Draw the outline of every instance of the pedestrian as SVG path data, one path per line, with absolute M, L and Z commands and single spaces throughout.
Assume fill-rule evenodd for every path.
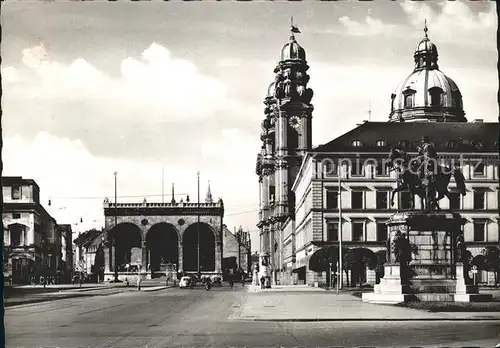
M 261 289 L 264 289 L 265 287 L 265 279 L 263 275 L 260 279 L 261 287 Z

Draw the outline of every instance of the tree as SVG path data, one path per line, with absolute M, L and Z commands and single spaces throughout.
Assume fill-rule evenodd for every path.
M 376 263 L 375 267 L 376 279 L 376 281 L 377 285 L 380 281 L 380 279 L 384 277 L 385 269 L 384 270 L 384 265 L 387 261 L 387 257 L 386 252 L 385 250 L 380 250 L 375 253 Z
M 494 272 L 494 274 L 495 286 L 498 282 L 498 273 L 500 269 L 500 250 L 496 247 L 490 246 L 483 249 L 482 253 L 484 257 L 484 263 L 486 270 Z

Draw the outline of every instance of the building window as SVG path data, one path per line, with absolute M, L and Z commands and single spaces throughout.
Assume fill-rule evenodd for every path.
M 353 140 L 355 141 L 351 141 L 353 142 L 351 143 L 353 147 L 361 147 L 362 144 L 361 143 L 359 140 Z
M 339 239 L 339 227 L 338 223 L 334 222 L 329 222 L 327 225 L 327 241 L 338 241 Z
M 363 192 L 361 191 L 352 191 L 351 194 L 351 208 L 354 209 L 363 209 Z
M 376 175 L 379 176 L 387 176 L 388 174 L 388 169 L 386 164 L 381 161 L 377 161 L 376 170 Z
M 438 88 L 439 87 L 435 87 L 430 89 L 429 88 L 429 92 L 431 101 L 431 106 L 434 107 L 438 107 L 442 105 L 442 89 Z
M 338 207 L 338 192 L 331 190 L 327 190 L 326 195 L 326 209 L 337 209 Z
M 21 214 L 19 213 L 13 213 L 12 216 L 13 219 L 19 219 L 21 218 Z
M 411 195 L 409 191 L 403 191 L 399 194 L 401 194 L 401 209 L 410 209 L 412 205 L 412 201 L 413 197 Z
M 453 140 L 449 141 L 447 143 L 447 148 L 456 148 L 457 146 L 457 142 Z
M 404 95 L 404 104 L 405 108 L 412 108 L 413 106 L 413 94 L 409 93 Z
M 378 147 L 383 147 L 387 146 L 386 142 L 383 140 L 380 140 L 376 141 L 375 145 Z
M 21 199 L 21 187 L 17 185 L 15 185 L 11 187 L 12 192 L 11 190 L 12 199 L 14 200 Z
M 337 170 L 337 166 L 335 165 L 334 161 L 329 159 L 326 159 L 322 161 L 323 168 L 323 172 L 325 176 L 328 176 L 336 174 Z
M 401 148 L 408 148 L 409 146 L 409 142 L 406 140 L 400 140 L 398 143 L 398 147 Z
M 485 168 L 484 164 L 481 159 L 481 162 L 477 163 L 474 167 L 473 170 L 474 176 L 484 176 L 485 174 Z
M 474 209 L 484 209 L 485 207 L 485 192 L 481 191 L 477 191 L 475 192 L 474 193 Z
M 388 192 L 386 191 L 380 191 L 376 192 L 376 209 L 388 209 Z
M 11 226 L 10 230 L 11 238 L 11 246 L 19 246 L 21 245 L 22 229 L 18 226 Z
M 396 96 L 396 94 L 391 94 L 391 112 L 394 111 L 394 103 Z
M 477 242 L 481 242 L 485 241 L 485 223 L 483 222 L 474 222 L 474 241 Z
M 274 185 L 270 185 L 269 188 L 269 198 L 270 202 L 274 202 L 275 198 L 275 187 Z
M 460 203 L 461 199 L 460 194 L 459 192 L 450 192 L 450 194 L 449 205 L 451 210 L 460 210 Z
M 387 241 L 387 234 L 388 236 L 387 225 L 384 223 L 381 222 L 377 223 L 377 241 Z
M 352 240 L 355 241 L 362 241 L 363 239 L 363 237 L 364 223 L 360 222 L 355 222 L 353 223 L 352 224 Z
M 362 163 L 358 160 L 351 162 L 351 175 L 356 176 L 362 176 L 364 171 L 364 164 Z

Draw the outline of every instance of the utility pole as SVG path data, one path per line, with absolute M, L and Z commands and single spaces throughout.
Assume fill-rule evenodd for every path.
M 118 272 L 116 254 L 116 236 L 117 230 L 116 232 L 117 220 L 117 172 L 114 172 L 114 177 L 115 205 L 114 203 L 115 208 L 114 229 L 112 238 L 113 240 L 113 252 L 115 257 L 114 258 L 114 277 L 115 282 L 118 282 Z
M 337 172 L 338 170 L 338 213 L 339 217 L 338 224 L 339 252 L 339 266 L 337 272 L 339 272 L 339 274 L 338 289 L 342 289 L 343 283 L 343 268 L 342 235 L 342 202 L 341 195 L 342 191 L 341 184 L 341 167 L 339 166 Z
M 198 170 L 197 175 L 197 266 L 198 276 L 200 273 L 200 173 Z

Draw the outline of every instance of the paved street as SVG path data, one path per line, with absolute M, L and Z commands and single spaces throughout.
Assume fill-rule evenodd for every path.
M 160 347 L 213 346 L 220 347 L 237 346 L 258 347 L 285 346 L 289 347 L 302 346 L 367 346 L 392 347 L 445 345 L 450 347 L 473 346 L 491 347 L 500 342 L 500 321 L 347 321 L 295 322 L 273 321 L 248 321 L 238 317 L 244 310 L 249 311 L 248 303 L 263 304 L 300 298 L 319 303 L 340 301 L 332 293 L 304 291 L 259 293 L 247 291 L 236 284 L 233 290 L 228 287 L 215 287 L 209 292 L 200 287 L 192 290 L 181 290 L 177 288 L 146 292 L 130 291 L 104 296 L 68 299 L 10 307 L 6 309 L 6 347 Z M 385 308 L 374 306 L 375 311 Z M 359 300 L 353 299 L 353 304 Z

